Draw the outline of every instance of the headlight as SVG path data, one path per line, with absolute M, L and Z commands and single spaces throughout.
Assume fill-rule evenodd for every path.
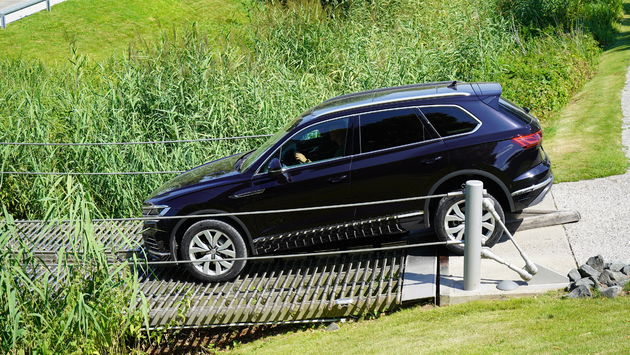
M 165 205 L 144 205 L 142 208 L 142 214 L 144 217 L 155 216 L 162 216 L 167 213 L 170 208 L 169 206 Z

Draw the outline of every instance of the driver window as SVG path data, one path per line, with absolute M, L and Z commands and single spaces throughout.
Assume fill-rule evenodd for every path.
M 287 167 L 332 159 L 346 155 L 346 142 L 348 134 L 349 118 L 343 118 L 314 125 L 301 131 L 283 145 L 280 150 L 280 160 L 283 166 Z

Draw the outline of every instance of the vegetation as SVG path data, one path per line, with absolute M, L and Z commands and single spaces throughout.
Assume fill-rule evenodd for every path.
M 520 354 L 543 353 L 601 353 L 622 354 L 630 351 L 627 328 L 630 315 L 630 297 L 583 299 L 562 299 L 557 295 L 550 294 L 539 297 L 496 301 L 480 301 L 448 307 L 427 309 L 418 307 L 399 311 L 384 318 L 356 323 L 342 324 L 341 329 L 335 332 L 329 332 L 319 329 L 278 335 L 245 344 L 237 344 L 229 353 L 281 354 L 288 353 L 313 354 L 332 353 L 345 354 L 418 353 L 442 354 L 465 353 L 516 353 Z
M 128 346 L 128 339 L 140 337 L 140 326 L 144 318 L 142 309 L 137 307 L 141 298 L 137 281 L 127 265 L 110 265 L 101 245 L 95 240 L 89 210 L 80 188 L 73 184 L 71 179 L 63 179 L 58 181 L 68 195 L 57 203 L 68 208 L 67 218 L 79 220 L 74 226 L 75 232 L 66 234 L 70 247 L 59 251 L 57 263 L 50 264 L 35 256 L 27 243 L 21 240 L 11 216 L 5 212 L 3 221 L 0 225 L 0 353 L 122 353 Z
M 595 178 L 624 173 L 628 170 L 628 162 L 622 148 L 621 137 L 621 122 L 622 118 L 621 95 L 630 61 L 630 3 L 626 2 L 626 14 L 615 41 L 609 46 L 603 54 L 595 75 L 586 84 L 564 109 L 554 115 L 545 128 L 545 148 L 552 157 L 553 170 L 558 181 L 570 181 Z
M 125 57 L 115 57 L 105 62 L 93 62 L 75 50 L 67 66 L 51 67 L 26 58 L 0 60 L 0 89 L 0 136 L 2 141 L 37 142 L 128 141 L 215 137 L 274 132 L 289 119 L 308 107 L 338 94 L 379 87 L 437 80 L 495 80 L 503 83 L 508 97 L 530 107 L 545 120 L 562 106 L 590 75 L 598 57 L 599 49 L 588 28 L 577 24 L 569 30 L 563 26 L 551 27 L 539 33 L 530 33 L 507 16 L 497 15 L 497 2 L 485 2 L 473 5 L 465 0 L 444 2 L 437 0 L 358 0 L 338 6 L 322 6 L 317 2 L 254 3 L 247 6 L 252 15 L 236 44 L 218 43 L 203 29 L 193 25 L 183 36 L 164 35 L 159 41 L 138 46 Z M 95 172 L 183 170 L 224 155 L 249 149 L 260 142 L 248 141 L 177 145 L 148 145 L 93 147 L 65 147 L 1 146 L 2 171 Z M 142 175 L 138 176 L 83 176 L 78 179 L 101 214 L 119 216 L 138 215 L 140 202 L 169 175 Z M 55 213 L 51 206 L 60 193 L 52 176 L 1 175 L 0 180 L 0 198 L 11 212 L 20 217 L 42 217 L 46 212 Z
M 146 41 L 151 42 L 159 38 L 161 34 L 168 32 L 177 33 L 187 27 L 193 22 L 217 41 L 229 40 L 232 32 L 237 33 L 248 22 L 244 4 L 248 1 L 192 0 L 153 0 L 149 2 L 138 0 L 68 0 L 53 7 L 51 12 L 44 11 L 12 23 L 4 30 L 0 31 L 0 47 L 4 56 L 15 58 L 36 58 L 49 65 L 61 65 L 67 63 L 71 48 L 75 48 L 88 58 L 101 61 L 109 58 L 113 53 L 119 55 Z

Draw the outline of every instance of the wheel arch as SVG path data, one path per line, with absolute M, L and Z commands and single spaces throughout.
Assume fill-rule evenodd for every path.
M 511 195 L 506 185 L 496 176 L 486 171 L 474 169 L 466 169 L 449 173 L 436 182 L 428 191 L 428 195 L 450 192 L 458 188 L 468 180 L 475 179 L 482 181 L 486 190 L 495 197 L 506 211 L 514 211 L 514 203 Z M 440 199 L 429 199 L 425 201 L 424 211 L 425 219 L 425 227 L 431 228 L 432 216 Z
M 230 213 L 226 211 L 214 209 L 202 209 L 186 215 L 190 218 L 181 218 L 172 229 L 169 238 L 169 247 L 173 260 L 178 260 L 178 254 L 177 252 L 178 246 L 186 230 L 193 224 L 201 220 L 212 219 L 222 221 L 229 224 L 236 229 L 244 237 L 244 241 L 249 253 L 252 255 L 256 252 L 253 246 L 253 240 L 250 232 L 246 225 L 241 220 L 235 216 L 213 217 L 194 217 L 197 215 Z

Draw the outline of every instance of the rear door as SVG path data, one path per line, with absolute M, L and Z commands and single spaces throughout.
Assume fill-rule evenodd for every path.
M 426 195 L 430 187 L 448 166 L 448 156 L 445 145 L 429 127 L 416 107 L 378 111 L 359 115 L 359 145 L 360 153 L 354 157 L 352 165 L 352 189 L 356 201 L 370 201 L 406 198 Z M 419 211 L 423 209 L 424 201 L 409 202 L 360 207 L 358 208 L 356 217 L 360 219 Z

